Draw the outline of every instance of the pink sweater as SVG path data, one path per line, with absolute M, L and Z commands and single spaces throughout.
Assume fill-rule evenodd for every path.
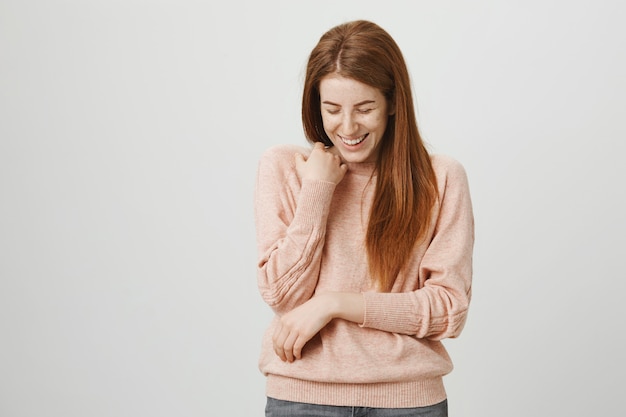
M 377 292 L 372 288 L 368 270 L 364 240 L 376 180 L 371 178 L 374 164 L 351 164 L 343 180 L 337 185 L 319 181 L 300 181 L 295 170 L 294 153 L 299 152 L 308 155 L 310 149 L 289 145 L 272 147 L 264 153 L 259 163 L 255 201 L 258 250 L 258 284 L 262 297 L 278 316 L 313 297 L 316 291 L 340 291 L 363 292 L 365 302 L 365 320 L 361 325 L 335 318 L 306 344 L 301 359 L 292 363 L 284 362 L 274 353 L 271 341 L 275 320 L 270 324 L 263 339 L 259 367 L 267 378 L 266 395 L 278 399 L 319 404 L 376 407 L 415 407 L 435 404 L 446 398 L 442 377 L 452 370 L 452 363 L 440 339 L 458 336 L 464 326 L 471 295 L 472 260 L 474 224 L 467 178 L 463 166 L 449 157 L 433 156 L 432 160 L 438 182 L 439 198 L 427 239 L 415 247 L 413 257 L 397 279 L 390 293 Z

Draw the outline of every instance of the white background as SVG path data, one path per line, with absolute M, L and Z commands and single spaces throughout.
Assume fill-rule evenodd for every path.
M 257 160 L 264 148 L 281 143 L 304 144 L 299 115 L 304 64 L 322 32 L 348 19 L 369 18 L 389 31 L 403 50 L 412 75 L 422 132 L 433 152 L 449 154 L 464 163 L 470 180 L 476 219 L 474 298 L 467 326 L 459 339 L 446 342 L 457 368 L 446 378 L 451 416 L 603 416 L 621 408 L 626 381 L 624 328 L 625 186 L 626 7 L 622 1 L 240 1 L 229 2 L 121 0 L 63 1 L 0 0 L 0 415 L 4 417 L 57 416 L 262 416 L 264 381 L 256 367 L 260 338 L 271 314 L 258 295 L 252 197 Z

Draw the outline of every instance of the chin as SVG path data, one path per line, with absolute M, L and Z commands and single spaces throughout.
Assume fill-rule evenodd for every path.
M 349 155 L 343 157 L 344 161 L 351 163 L 362 163 L 366 162 L 370 159 L 370 155 Z

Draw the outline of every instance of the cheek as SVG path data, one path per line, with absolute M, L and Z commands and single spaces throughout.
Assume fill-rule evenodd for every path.
M 336 122 L 331 118 L 326 117 L 322 117 L 322 121 L 324 129 L 328 131 L 329 130 L 333 130 L 336 126 Z
M 387 123 L 388 119 L 387 117 L 381 117 L 376 120 L 372 122 L 372 128 L 382 133 L 386 130 Z

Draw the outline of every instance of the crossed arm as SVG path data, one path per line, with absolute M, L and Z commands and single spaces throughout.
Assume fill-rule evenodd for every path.
M 287 313 L 281 316 L 273 336 L 273 345 L 275 353 L 284 361 L 292 362 L 301 358 L 301 352 L 304 345 L 333 319 L 338 318 L 361 324 L 364 318 L 364 302 L 362 293 L 336 292 L 319 294 Z
M 316 295 L 280 316 L 273 337 L 274 352 L 283 360 L 291 362 L 301 358 L 302 349 L 306 343 L 332 320 L 336 318 L 348 320 L 357 323 L 362 323 L 364 318 L 364 301 L 361 293 L 334 292 L 329 292 Z M 337 184 L 342 180 L 347 170 L 347 166 L 343 163 L 338 155 L 330 149 L 325 149 L 322 143 L 317 143 L 313 148 L 311 154 L 306 158 L 299 153 L 294 156 L 297 174 L 301 181 L 309 180 Z M 306 276 L 299 279 L 306 280 Z

